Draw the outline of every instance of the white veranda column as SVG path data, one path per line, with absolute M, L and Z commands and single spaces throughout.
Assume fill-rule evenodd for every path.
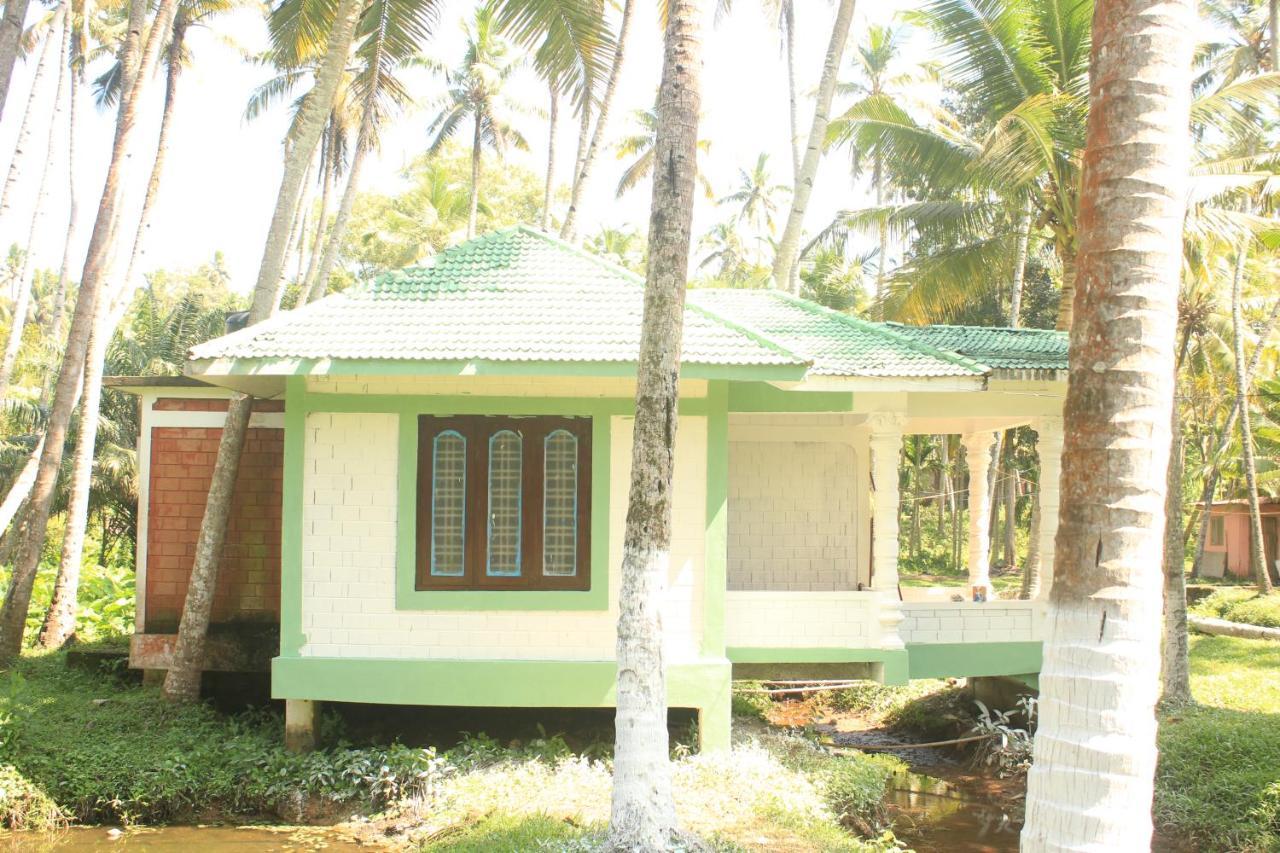
M 1039 537 L 1040 559 L 1040 582 L 1038 598 L 1047 600 L 1053 583 L 1056 534 L 1058 527 L 1063 426 L 1060 416 L 1040 419 L 1034 426 L 1038 436 L 1037 448 L 1040 464 L 1039 495 L 1040 507 L 1039 530 L 1032 533 Z
M 902 417 L 889 414 L 876 414 L 869 418 L 870 431 L 869 442 L 872 459 L 873 496 L 872 589 L 879 594 L 880 647 L 885 648 L 904 648 L 899 632 L 899 625 L 903 618 L 899 589 L 898 558 L 899 542 L 899 463 L 902 444 Z
M 991 450 L 995 442 L 994 431 L 965 434 L 962 439 L 969 471 L 968 501 L 969 509 L 968 538 L 968 558 L 967 565 L 971 590 L 978 587 L 983 587 L 985 599 L 993 598 L 989 572 L 990 530 L 990 500 L 989 473 L 991 461 Z

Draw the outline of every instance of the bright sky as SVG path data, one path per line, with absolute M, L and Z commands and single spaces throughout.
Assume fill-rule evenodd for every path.
M 269 76 L 268 70 L 248 64 L 224 41 L 229 34 L 245 49 L 256 50 L 265 43 L 265 26 L 256 12 L 244 11 L 215 22 L 216 32 L 196 31 L 190 37 L 193 65 L 183 76 L 162 190 L 141 270 L 193 268 L 222 250 L 236 290 L 247 292 L 254 282 L 281 172 L 281 144 L 286 118 L 283 107 L 250 123 L 242 118 L 249 92 Z M 758 154 L 767 151 L 777 183 L 790 183 L 785 72 L 776 31 L 756 0 L 738 0 L 733 17 L 704 27 L 703 122 L 699 135 L 713 145 L 703 168 L 717 193 L 727 193 L 740 168 L 752 167 Z M 50 196 L 35 245 L 39 265 L 57 268 L 62 250 L 68 184 L 62 131 L 49 149 L 47 112 L 55 81 L 47 78 L 30 149 L 10 214 L 0 221 L 0 247 L 27 241 L 41 165 L 50 162 Z M 615 140 L 628 131 L 631 111 L 652 105 L 660 74 L 661 40 L 654 3 L 640 3 L 609 134 Z M 443 85 L 424 73 L 408 79 L 422 106 L 403 117 L 385 137 L 379 157 L 365 166 L 362 188 L 394 193 L 400 183 L 399 171 L 425 147 L 431 104 Z M 85 93 L 79 117 L 76 178 L 81 214 L 76 260 L 80 262 L 100 196 L 114 122 L 114 112 L 99 112 Z M 601 158 L 586 212 L 585 234 L 594 233 L 599 225 L 647 227 L 648 184 L 616 202 L 612 195 L 623 166 L 609 150 Z M 807 0 L 798 5 L 798 79 L 802 95 L 816 90 L 834 11 L 830 4 Z M 824 159 L 805 226 L 812 232 L 838 209 L 867 203 L 865 191 L 851 182 L 843 153 Z M 151 164 L 162 86 L 159 79 L 151 86 L 132 166 L 132 218 Z M 31 86 L 34 60 L 20 64 L 0 128 L 0 150 L 9 162 Z M 461 22 L 473 8 L 466 0 L 448 2 L 428 54 L 453 64 L 461 53 Z M 546 158 L 545 120 L 532 116 L 517 119 L 532 149 L 508 155 L 542 174 Z M 846 61 L 870 22 L 885 23 L 911 0 L 859 4 Z M 577 131 L 563 121 L 557 156 L 557 175 L 569 175 Z M 542 87 L 532 75 L 512 83 L 514 99 L 546 109 Z M 702 201 L 695 218 L 695 238 L 727 214 Z M 907 45 L 903 62 L 921 59 L 928 47 L 919 35 Z M 802 134 L 812 118 L 812 103 L 807 97 L 801 107 Z

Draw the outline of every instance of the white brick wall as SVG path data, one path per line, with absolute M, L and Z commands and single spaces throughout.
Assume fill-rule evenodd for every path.
M 733 647 L 803 648 L 816 647 L 872 648 L 878 644 L 871 631 L 878 628 L 878 599 L 874 592 L 795 592 L 729 591 L 726 596 L 726 645 Z
M 1029 601 L 993 601 L 984 603 L 966 602 L 928 602 L 903 604 L 904 620 L 899 628 L 905 643 L 1010 642 L 1042 639 L 1043 602 Z
M 854 448 L 847 443 L 827 442 L 734 440 L 731 428 L 729 453 L 728 564 L 728 590 L 838 591 L 856 589 L 858 578 L 858 486 L 862 481 Z
M 306 423 L 302 558 L 303 630 L 308 639 L 300 653 L 313 656 L 473 659 L 611 659 L 614 653 L 617 600 L 631 448 L 631 420 L 613 417 L 610 532 L 610 606 L 608 611 L 397 611 L 394 602 L 398 416 L 393 414 L 347 414 L 311 413 Z M 673 554 L 664 618 L 669 658 L 676 660 L 696 658 L 700 639 L 705 513 L 706 418 L 681 417 L 678 432 Z

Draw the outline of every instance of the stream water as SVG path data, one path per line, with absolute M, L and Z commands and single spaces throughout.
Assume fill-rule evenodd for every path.
M 333 851 L 337 853 L 352 851 L 370 851 L 370 847 L 360 845 L 327 827 L 243 827 L 221 826 L 171 826 L 167 827 L 133 829 L 125 832 L 103 827 L 74 827 L 51 833 L 13 833 L 7 836 L 0 835 L 0 848 L 17 853 L 101 853 L 229 853 L 274 853 L 314 851 Z

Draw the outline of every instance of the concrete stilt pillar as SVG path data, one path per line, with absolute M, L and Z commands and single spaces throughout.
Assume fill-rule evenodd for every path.
M 899 629 L 903 616 L 899 588 L 898 558 L 899 544 L 899 465 L 903 433 L 903 418 L 892 414 L 876 414 L 869 418 L 870 433 L 869 440 L 874 488 L 872 517 L 874 522 L 873 541 L 872 589 L 879 593 L 880 648 L 904 649 Z
M 312 700 L 288 699 L 285 702 L 285 731 L 284 738 L 285 748 L 289 751 L 299 753 L 313 751 L 316 746 L 316 723 L 318 703 Z
M 968 503 L 969 507 L 968 542 L 968 570 L 971 595 L 981 594 L 987 600 L 993 598 L 989 569 L 990 531 L 990 499 L 989 476 L 991 461 L 991 450 L 995 442 L 995 432 L 985 431 L 963 435 L 962 439 L 969 471 Z
M 1062 419 L 1058 417 L 1040 419 L 1034 426 L 1038 435 L 1037 448 L 1040 464 L 1039 494 L 1040 506 L 1039 530 L 1032 533 L 1039 537 L 1040 559 L 1040 584 L 1037 599 L 1047 599 L 1053 584 L 1056 536 L 1059 521 L 1061 460 L 1063 441 Z

